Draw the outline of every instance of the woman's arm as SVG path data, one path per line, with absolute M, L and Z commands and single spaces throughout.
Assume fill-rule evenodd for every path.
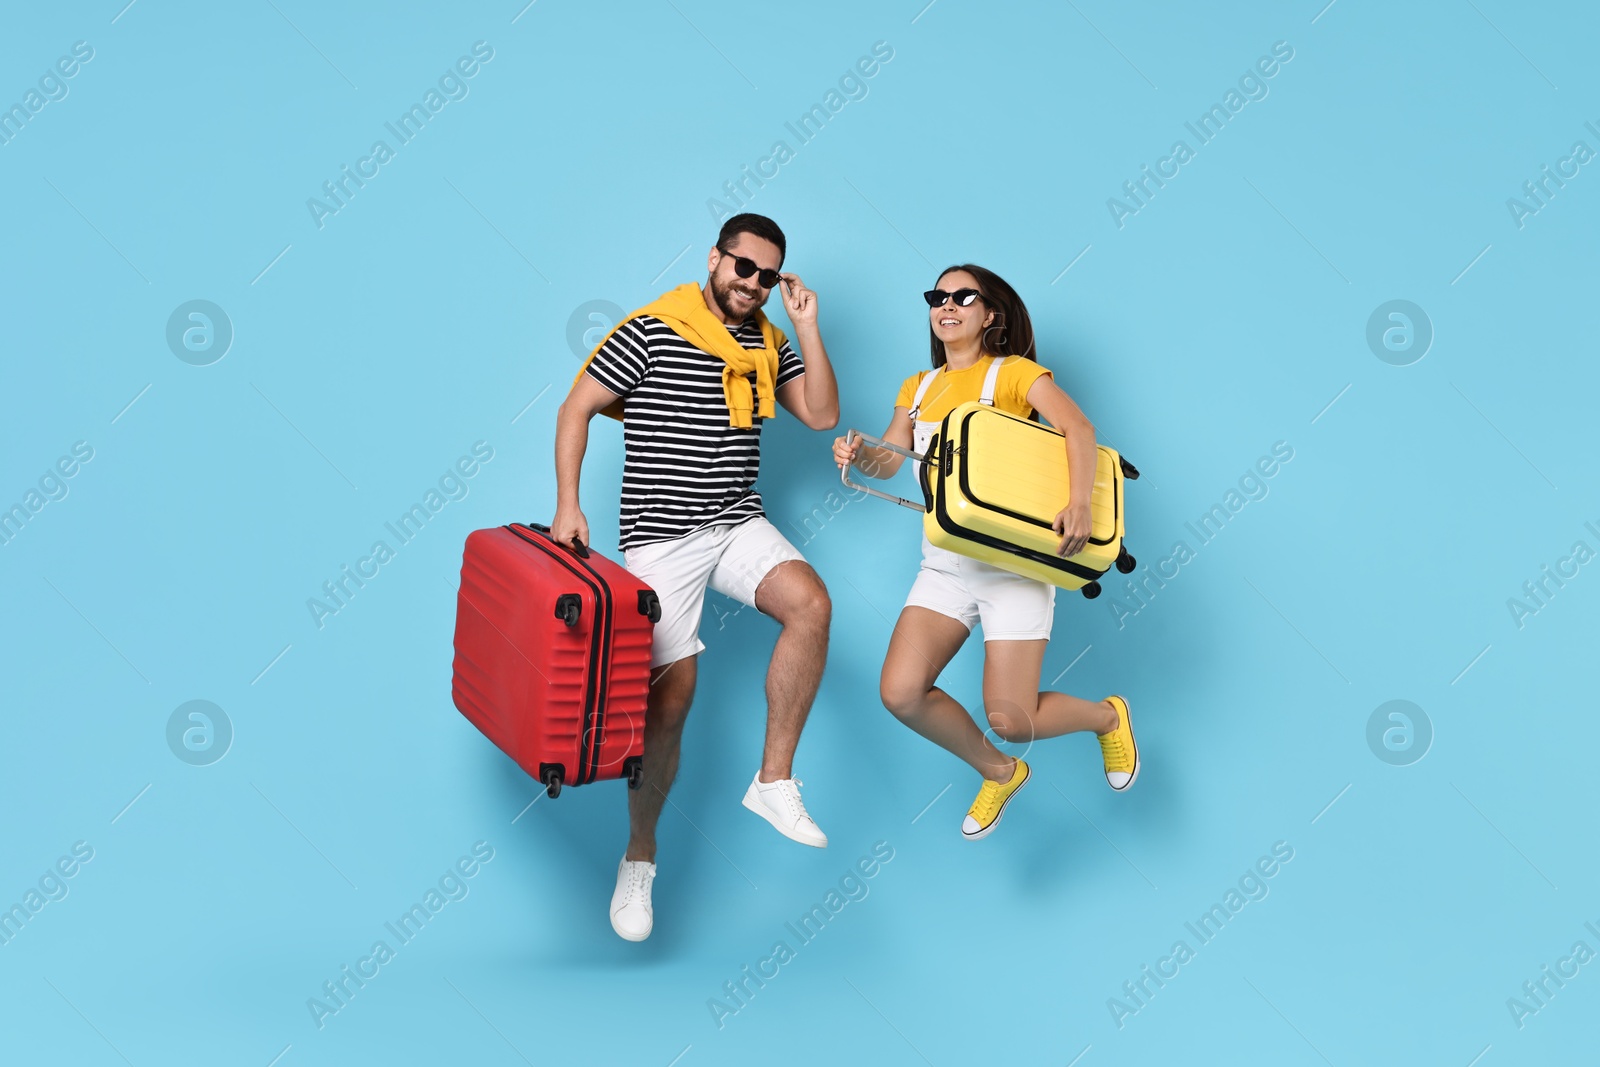
M 1054 530 L 1063 537 L 1057 553 L 1063 557 L 1075 555 L 1083 551 L 1091 531 L 1090 503 L 1097 465 L 1097 452 L 1094 426 L 1072 399 L 1047 375 L 1041 375 L 1030 387 L 1026 395 L 1027 402 L 1064 435 L 1069 468 L 1070 494 L 1066 507 L 1055 517 Z
M 834 440 L 834 461 L 842 468 L 860 458 L 860 470 L 871 478 L 890 479 L 897 473 L 905 457 L 889 450 L 864 445 L 858 440 L 847 444 L 844 436 Z M 913 430 L 908 409 L 897 406 L 891 422 L 880 438 L 887 443 L 910 449 L 913 443 Z

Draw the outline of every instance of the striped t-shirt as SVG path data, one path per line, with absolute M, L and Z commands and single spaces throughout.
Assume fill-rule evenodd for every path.
M 586 372 L 608 390 L 624 397 L 625 460 L 620 501 L 620 545 L 624 549 L 680 537 L 706 526 L 738 523 L 765 514 L 754 486 L 759 470 L 761 417 L 753 412 L 751 428 L 732 428 L 722 382 L 724 361 L 684 340 L 660 319 L 643 314 L 620 325 L 594 356 Z M 804 364 L 786 340 L 779 350 L 778 387 L 804 374 Z M 763 348 L 761 330 L 752 318 L 729 330 L 746 349 Z

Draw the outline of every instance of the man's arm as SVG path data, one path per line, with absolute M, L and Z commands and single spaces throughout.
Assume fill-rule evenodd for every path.
M 815 294 L 805 287 L 797 275 L 784 273 L 782 280 L 785 307 L 794 326 L 805 370 L 804 374 L 779 388 L 777 394 L 778 402 L 811 430 L 825 430 L 835 428 L 839 417 L 837 382 L 817 325 L 817 304 Z
M 557 484 L 557 508 L 551 527 L 551 538 L 569 546 L 575 537 L 589 544 L 589 530 L 579 502 L 579 484 L 582 461 L 586 451 L 590 419 L 620 397 L 601 385 L 587 373 L 579 378 L 558 410 L 555 440 L 555 460 Z

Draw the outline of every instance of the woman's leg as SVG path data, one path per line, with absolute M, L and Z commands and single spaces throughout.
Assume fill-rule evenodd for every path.
M 880 694 L 885 707 L 910 728 L 964 760 L 986 778 L 1000 782 L 1008 781 L 1014 770 L 1015 760 L 997 751 L 963 706 L 933 684 L 970 633 L 963 622 L 927 608 L 908 605 L 901 613 L 890 642 L 880 682 Z M 1033 675 L 1037 684 L 1038 668 Z
M 994 640 L 986 642 L 983 693 L 988 720 L 1001 740 L 1023 743 L 1089 729 L 1101 735 L 1117 728 L 1118 720 L 1116 709 L 1107 701 L 1091 702 L 1056 691 L 1039 692 L 1040 677 L 1047 639 L 1031 640 Z

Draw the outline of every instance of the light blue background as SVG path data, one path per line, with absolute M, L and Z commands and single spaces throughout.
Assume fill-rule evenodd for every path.
M 345 5 L 110 2 L 9 8 L 0 35 L 0 103 L 16 100 L 79 39 L 95 56 L 0 152 L 6 218 L 3 506 L 17 501 L 76 440 L 95 455 L 1 552 L 6 736 L 0 904 L 10 904 L 80 839 L 95 856 L 0 952 L 4 1059 L 88 1064 L 643 1063 L 979 1062 L 1356 1064 L 1569 1062 L 1597 1036 L 1600 965 L 1590 964 L 1519 1031 L 1505 1003 L 1600 921 L 1593 801 L 1596 564 L 1588 565 L 1519 630 L 1506 602 L 1600 523 L 1592 416 L 1600 176 L 1590 164 L 1519 230 L 1505 203 L 1600 123 L 1595 16 L 1577 3 L 1237 3 L 1134 11 L 1115 4 L 731 4 L 708 2 Z M 637 946 L 614 937 L 605 914 L 625 831 L 623 786 L 603 783 L 527 807 L 540 791 L 454 711 L 448 699 L 454 584 L 469 530 L 552 514 L 552 415 L 578 364 L 565 339 L 571 312 L 591 299 L 632 307 L 703 272 L 716 224 L 705 203 L 781 138 L 796 155 L 750 202 L 790 234 L 789 266 L 817 291 L 847 426 L 880 432 L 899 382 L 927 360 L 922 291 L 945 263 L 973 259 L 1008 277 L 1030 305 L 1044 363 L 1146 477 L 1128 488 L 1129 546 L 1152 564 L 1278 440 L 1295 458 L 1132 619 L 1064 593 L 1044 676 L 1083 696 L 1129 695 L 1146 765 L 1132 793 L 1111 795 L 1086 735 L 1034 746 L 1035 783 L 980 846 L 956 834 L 976 779 L 880 708 L 876 672 L 915 566 L 916 518 L 879 501 L 852 502 L 807 538 L 797 525 L 839 487 L 828 441 L 784 416 L 766 432 L 765 501 L 831 586 L 834 653 L 796 765 L 830 848 L 792 847 L 737 804 L 759 755 L 770 619 L 711 616 L 680 782 L 663 822 L 654 937 Z M 305 1006 L 478 840 L 495 858 L 320 1031 Z M 305 605 L 479 440 L 495 458 L 322 629 Z M 1283 840 L 1295 859 L 1120 1030 L 1107 1006 L 1251 865 Z M 480 39 L 495 57 L 320 230 L 305 205 Z M 1105 206 L 1279 40 L 1295 57 L 1121 230 Z M 721 1029 L 706 1006 L 880 840 L 895 859 Z M 192 298 L 220 304 L 237 332 L 225 359 L 196 368 L 166 347 L 167 317 Z M 602 420 L 592 435 L 582 494 L 598 547 L 614 552 L 621 433 Z M 236 735 L 220 763 L 190 767 L 167 749 L 168 715 L 193 698 L 225 708 Z M 1423 306 L 1436 334 L 1421 362 L 1391 367 L 1366 346 L 1367 317 L 1391 298 Z M 1367 748 L 1367 717 L 1391 698 L 1417 702 L 1436 733 L 1421 762 L 1392 767 Z M 784 130 L 880 40 L 895 54 L 809 145 Z M 976 641 L 944 676 L 959 699 L 979 696 Z

